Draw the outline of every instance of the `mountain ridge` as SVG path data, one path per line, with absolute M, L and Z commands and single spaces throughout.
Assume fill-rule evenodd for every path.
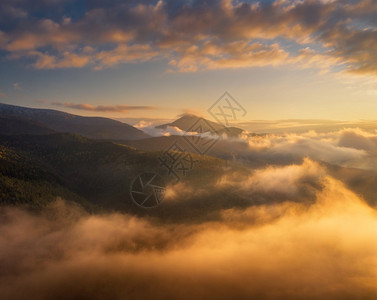
M 131 140 L 141 139 L 150 137 L 148 134 L 128 124 L 108 118 L 100 117 L 88 117 L 76 115 L 57 110 L 48 109 L 32 108 L 0 103 L 0 117 L 5 118 L 12 118 L 26 122 L 32 121 L 44 126 L 49 129 L 56 132 L 65 132 L 79 134 L 85 137 L 95 139 L 105 139 L 112 140 L 116 139 Z

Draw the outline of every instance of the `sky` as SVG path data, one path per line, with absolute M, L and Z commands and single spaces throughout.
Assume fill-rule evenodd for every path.
M 76 114 L 117 118 L 172 118 L 187 112 L 208 116 L 207 110 L 226 90 L 248 111 L 243 120 L 308 119 L 350 120 L 377 119 L 377 2 L 373 0 L 307 0 L 233 1 L 227 0 L 185 1 L 53 0 L 2 0 L 0 4 L 0 102 L 31 107 L 57 109 Z

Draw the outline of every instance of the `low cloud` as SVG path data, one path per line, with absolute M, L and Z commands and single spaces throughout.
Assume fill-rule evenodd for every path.
M 341 131 L 339 136 L 338 145 L 344 147 L 358 149 L 371 152 L 377 152 L 377 133 L 372 133 L 364 131 L 360 129 L 356 128 L 357 129 L 346 129 Z
M 33 299 L 47 298 L 136 299 L 144 298 L 165 299 L 177 298 L 184 299 L 321 299 L 329 297 L 333 299 L 374 299 L 376 294 L 377 266 L 375 237 L 377 233 L 377 212 L 368 206 L 355 194 L 338 181 L 326 175 L 319 175 L 324 179 L 321 186 L 316 188 L 314 204 L 308 205 L 297 201 L 236 208 L 223 209 L 219 221 L 206 220 L 176 224 L 159 219 L 137 217 L 127 214 L 88 215 L 78 208 L 60 200 L 37 215 L 12 208 L 1 208 L 2 221 L 0 225 L 0 291 L 3 299 L 14 299 L 26 294 Z M 284 170 L 292 175 L 287 185 L 297 185 L 307 174 L 317 176 L 317 166 L 309 161 L 299 167 Z M 255 175 L 258 180 L 268 182 L 271 177 L 281 176 L 282 170 L 267 169 Z M 299 195 L 292 193 L 292 201 Z
M 186 132 L 177 127 L 173 126 L 168 126 L 165 128 L 156 128 L 155 124 L 153 122 L 149 122 L 145 121 L 141 120 L 143 121 L 140 121 L 136 124 L 133 126 L 135 127 L 154 137 L 163 136 L 167 136 L 176 135 L 181 136 L 187 134 Z
M 283 134 L 271 134 L 252 136 L 245 134 L 240 137 L 247 145 L 246 149 L 242 141 L 238 143 L 238 149 L 234 146 L 234 152 L 238 158 L 245 158 L 252 160 L 259 161 L 261 164 L 266 163 L 285 164 L 299 161 L 308 156 L 313 160 L 344 166 L 365 168 L 365 160 L 375 155 L 376 147 L 376 134 L 357 129 L 350 128 L 326 133 L 319 133 L 312 131 L 300 134 L 291 133 Z M 374 168 L 374 165 L 369 167 Z
M 377 245 L 374 241 L 377 234 L 377 211 L 360 196 L 333 175 L 325 165 L 308 158 L 293 164 L 288 162 L 255 168 L 233 165 L 218 166 L 220 161 L 206 157 L 206 164 L 196 168 L 183 180 L 177 184 L 172 183 L 167 186 L 166 198 L 156 210 L 110 213 L 87 213 L 76 204 L 59 199 L 37 213 L 6 206 L 0 207 L 0 293 L 3 299 L 17 299 L 26 294 L 33 299 L 79 298 L 102 299 L 251 299 L 374 299 L 377 292 L 376 282 L 377 278 Z M 346 143 L 341 148 L 370 152 L 373 144 L 365 143 L 362 150 L 353 148 L 360 136 L 373 143 L 376 134 L 356 129 L 345 129 L 341 131 L 322 134 L 310 132 L 302 136 L 308 139 L 316 139 L 333 144 Z M 287 137 L 264 137 L 270 141 L 264 148 L 258 147 L 252 151 L 267 152 L 272 157 L 267 151 L 280 143 L 296 145 L 297 135 Z M 150 126 L 145 122 L 140 127 Z
M 234 174 L 228 174 L 223 176 L 218 183 L 217 186 L 231 186 L 236 188 L 241 191 L 245 191 L 249 194 L 260 192 L 277 195 L 279 194 L 291 197 L 292 199 L 297 197 L 303 199 L 297 195 L 305 189 L 305 185 L 309 183 L 315 186 L 320 186 L 321 182 L 325 179 L 326 171 L 318 163 L 306 158 L 301 165 L 290 165 L 281 167 L 271 166 L 264 168 L 255 170 L 249 175 L 243 176 L 238 173 Z

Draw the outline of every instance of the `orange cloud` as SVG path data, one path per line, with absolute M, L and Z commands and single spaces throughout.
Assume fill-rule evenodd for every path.
M 120 105 L 116 105 L 112 106 L 108 105 L 101 105 L 95 106 L 90 104 L 84 103 L 78 104 L 67 102 L 63 103 L 59 102 L 52 102 L 53 105 L 61 107 L 77 109 L 78 110 L 94 111 L 101 112 L 126 112 L 132 110 L 146 110 L 155 109 L 155 107 L 151 106 L 140 106 Z
M 124 214 L 113 214 L 89 215 L 60 201 L 37 215 L 10 208 L 2 208 L 3 221 L 0 225 L 0 259 L 3 263 L 0 275 L 0 291 L 4 299 L 17 299 L 26 294 L 31 298 L 55 298 L 62 295 L 66 298 L 159 299 L 261 299 L 374 299 L 376 294 L 377 266 L 376 252 L 377 218 L 376 212 L 340 182 L 330 177 L 325 177 L 322 187 L 316 190 L 315 203 L 311 205 L 300 203 L 263 204 L 243 209 L 233 208 L 222 210 L 220 221 L 185 222 L 171 224 Z
M 129 45 L 121 44 L 112 50 L 106 51 L 101 51 L 95 54 L 94 59 L 96 63 L 95 69 L 101 69 L 105 67 L 110 67 L 121 63 L 134 62 L 141 62 L 150 60 L 158 55 L 159 53 L 153 49 L 150 45 L 144 44 L 146 45 Z
M 377 72 L 377 54 L 375 22 L 377 11 L 375 1 L 369 0 L 348 2 L 343 5 L 338 1 L 311 0 L 307 1 L 284 1 L 276 0 L 269 3 L 262 1 L 254 3 L 215 0 L 210 3 L 197 1 L 190 3 L 183 2 L 175 5 L 168 1 L 159 1 L 155 3 L 124 3 L 110 2 L 105 6 L 100 3 L 93 4 L 82 17 L 75 20 L 63 16 L 60 22 L 47 19 L 31 19 L 27 22 L 21 22 L 13 29 L 0 32 L 0 47 L 10 53 L 9 58 L 31 57 L 35 58 L 34 67 L 42 69 L 67 68 L 90 66 L 97 69 L 115 66 L 122 63 L 142 62 L 157 58 L 167 59 L 176 70 L 192 72 L 205 69 L 238 68 L 290 64 L 330 71 L 332 66 L 340 66 L 347 72 L 375 76 Z M 9 7 L 19 8 L 17 4 L 6 3 Z M 88 47 L 93 50 L 89 52 L 83 50 Z M 28 17 L 24 15 L 22 20 Z M 258 44 L 259 49 L 254 48 Z
M 278 65 L 283 64 L 289 55 L 276 44 L 269 46 L 265 46 L 259 43 L 249 44 L 243 41 L 241 42 L 235 42 L 225 45 L 220 46 L 210 42 L 206 42 L 199 46 L 191 46 L 185 49 L 179 49 L 182 53 L 182 57 L 170 61 L 170 65 L 174 66 L 180 71 L 196 71 L 202 69 L 240 68 L 270 65 Z
M 34 67 L 38 69 L 44 69 L 67 68 L 80 68 L 85 66 L 89 64 L 91 57 L 87 55 L 83 54 L 78 54 L 72 53 L 65 51 L 60 58 L 50 55 L 39 52 L 30 52 L 29 51 L 30 55 L 34 55 L 38 57 L 36 62 L 34 63 Z

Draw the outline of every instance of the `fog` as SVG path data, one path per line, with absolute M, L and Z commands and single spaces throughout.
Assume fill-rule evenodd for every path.
M 59 199 L 39 213 L 33 213 L 15 208 L 5 207 L 1 209 L 0 240 L 0 293 L 2 299 L 17 299 L 26 297 L 36 299 L 271 299 L 375 299 L 377 295 L 377 211 L 338 180 L 329 175 L 325 166 L 306 158 L 301 164 L 291 164 L 284 166 L 271 166 L 245 172 L 224 172 L 211 187 L 211 192 L 237 191 L 246 199 L 259 199 L 258 204 L 251 200 L 243 205 L 219 209 L 219 218 L 210 220 L 169 222 L 160 217 L 138 217 L 128 214 L 89 214 L 68 200 Z M 181 183 L 170 187 L 164 205 L 179 205 L 193 202 L 206 189 Z

